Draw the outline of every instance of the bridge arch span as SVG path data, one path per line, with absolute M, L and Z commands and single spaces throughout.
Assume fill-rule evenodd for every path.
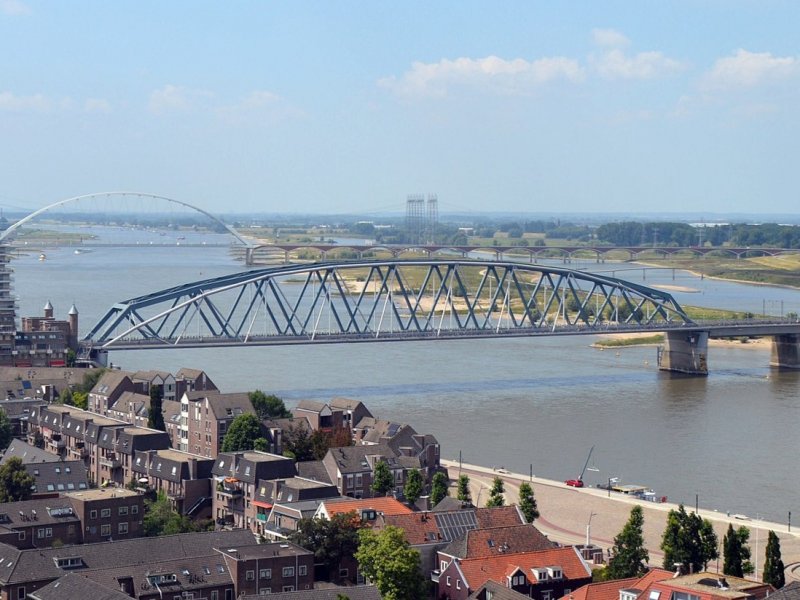
M 100 192 L 71 197 L 50 204 L 35 211 L 9 226 L 6 230 L 0 233 L 0 243 L 24 224 L 42 214 L 60 206 L 88 199 L 109 196 L 132 196 L 150 198 L 180 205 L 202 214 L 223 227 L 245 247 L 251 247 L 252 243 L 241 235 L 233 228 L 211 213 L 201 208 L 183 201 L 152 193 L 129 191 L 113 191 L 109 192 Z

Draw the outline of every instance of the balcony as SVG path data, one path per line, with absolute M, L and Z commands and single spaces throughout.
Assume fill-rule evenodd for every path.
M 217 487 L 217 492 L 225 496 L 233 498 L 242 496 L 243 492 L 239 480 L 232 478 L 226 478 L 222 481 L 218 482 Z
M 108 453 L 105 457 L 101 457 L 99 460 L 100 465 L 112 469 L 116 469 L 121 467 L 121 461 L 117 457 L 115 453 Z
M 259 521 L 266 522 L 268 515 L 264 513 L 257 513 L 256 515 L 256 519 Z
M 439 570 L 435 570 L 431 572 L 431 580 L 435 583 L 439 583 L 440 576 L 440 572 Z

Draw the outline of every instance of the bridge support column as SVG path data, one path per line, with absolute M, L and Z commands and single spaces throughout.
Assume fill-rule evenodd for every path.
M 800 334 L 785 334 L 773 336 L 771 352 L 770 366 L 786 369 L 800 369 Z
M 254 249 L 250 247 L 246 247 L 248 248 L 245 248 L 245 265 L 248 266 L 252 266 L 253 264 L 253 255 Z
M 659 348 L 658 363 L 660 370 L 703 376 L 708 375 L 707 358 L 709 333 L 705 331 L 697 331 L 687 332 L 673 331 L 665 333 L 665 342 L 663 347 Z

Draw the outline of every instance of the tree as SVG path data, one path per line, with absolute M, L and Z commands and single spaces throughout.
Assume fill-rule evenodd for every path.
M 421 472 L 417 469 L 411 469 L 408 473 L 404 489 L 404 495 L 408 503 L 413 504 L 419 499 L 423 492 L 423 482 Z
M 664 552 L 664 560 L 663 564 L 665 569 L 673 569 L 675 564 L 680 564 L 685 572 L 697 572 L 706 568 L 709 561 L 718 557 L 717 542 L 717 537 L 710 522 L 695 513 L 688 514 L 682 503 L 677 510 L 671 510 L 668 514 L 667 525 L 662 537 L 661 548 Z
M 155 536 L 170 535 L 196 531 L 197 529 L 188 517 L 181 515 L 174 510 L 171 503 L 163 491 L 160 491 L 155 500 L 145 500 L 145 515 L 143 519 L 143 529 L 145 536 Z
M 63 405 L 67 405 L 69 406 L 74 405 L 72 392 L 68 386 L 65 386 L 60 393 L 56 402 Z
M 148 418 L 148 427 L 155 430 L 166 431 L 163 414 L 163 405 L 162 401 L 163 395 L 163 389 L 161 386 L 151 385 L 149 390 L 150 404 Z
M 472 502 L 470 489 L 469 485 L 470 481 L 468 475 L 462 473 L 459 477 L 457 488 L 457 499 L 463 503 L 470 504 Z
M 749 538 L 749 529 L 743 526 L 734 531 L 732 524 L 730 524 L 723 541 L 724 556 L 723 573 L 729 575 L 742 578 L 747 574 L 752 573 L 754 569 L 753 565 L 750 561 L 751 553 L 750 549 L 747 545 Z
M 73 405 L 77 408 L 84 410 L 88 410 L 88 393 L 80 391 L 73 391 L 72 397 Z
M 503 480 L 499 477 L 495 477 L 493 483 L 488 499 L 485 505 L 488 508 L 505 506 L 504 489 L 504 485 Z
M 442 472 L 440 471 L 435 473 L 432 479 L 431 496 L 430 498 L 432 507 L 435 506 L 440 502 L 448 495 L 448 483 L 447 476 Z
M 267 439 L 263 437 L 260 437 L 254 440 L 253 449 L 258 451 L 265 452 L 269 452 L 269 443 Z
M 394 488 L 394 478 L 387 463 L 380 459 L 375 465 L 373 473 L 373 482 L 371 488 L 376 494 L 385 495 Z
M 362 523 L 357 513 L 353 511 L 346 513 L 337 513 L 330 520 L 325 518 L 305 518 L 300 520 L 295 531 L 290 534 L 289 539 L 294 543 L 314 553 L 315 563 L 321 563 L 325 565 L 330 577 L 338 577 L 339 571 L 339 565 L 342 559 L 352 556 L 358 548 L 358 531 L 362 528 Z
M 298 462 L 313 460 L 313 451 L 310 431 L 305 420 L 290 423 L 284 432 L 283 439 L 283 453 Z
M 223 440 L 222 449 L 223 452 L 235 452 L 253 450 L 255 445 L 256 440 L 263 437 L 260 420 L 253 414 L 243 414 L 236 417 L 231 424 Z
M 360 570 L 378 589 L 382 597 L 388 600 L 416 600 L 426 596 L 425 583 L 420 570 L 420 553 L 410 547 L 401 529 L 393 526 L 388 526 L 376 533 L 369 529 L 359 530 L 359 547 L 355 554 Z
M 279 397 L 272 394 L 268 395 L 257 389 L 247 394 L 259 419 L 288 418 L 292 417 L 291 413 L 286 407 L 283 400 Z
M 12 430 L 11 423 L 4 409 L 0 409 L 0 451 L 4 451 L 10 444 L 12 439 Z
M 619 579 L 644 576 L 648 569 L 647 565 L 649 558 L 649 553 L 645 547 L 643 535 L 643 527 L 644 519 L 642 507 L 637 505 L 632 508 L 629 519 L 621 531 L 614 539 L 613 553 L 608 563 L 606 576 L 610 579 Z
M 777 589 L 782 588 L 785 584 L 785 569 L 781 555 L 780 542 L 778 537 L 774 531 L 769 531 L 766 549 L 766 554 L 763 575 L 763 582 L 770 584 Z
M 91 391 L 102 376 L 109 369 L 103 368 L 99 369 L 92 369 L 85 373 L 81 384 L 76 390 L 88 393 Z
M 15 456 L 10 458 L 7 462 L 0 467 L 0 503 L 20 501 L 30 499 L 32 495 L 32 487 L 35 483 L 34 478 L 27 471 L 21 459 Z
M 519 508 L 528 523 L 531 523 L 540 516 L 537 504 L 532 487 L 528 482 L 524 482 L 520 485 L 519 492 Z

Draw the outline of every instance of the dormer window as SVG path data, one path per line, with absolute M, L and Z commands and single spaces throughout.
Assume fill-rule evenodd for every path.
M 549 578 L 555 580 L 559 580 L 563 578 L 563 573 L 561 567 L 557 566 L 551 566 L 547 568 L 547 573 Z
M 548 577 L 548 572 L 546 568 L 532 568 L 531 570 L 534 577 L 536 581 L 540 582 L 542 581 L 546 581 Z

